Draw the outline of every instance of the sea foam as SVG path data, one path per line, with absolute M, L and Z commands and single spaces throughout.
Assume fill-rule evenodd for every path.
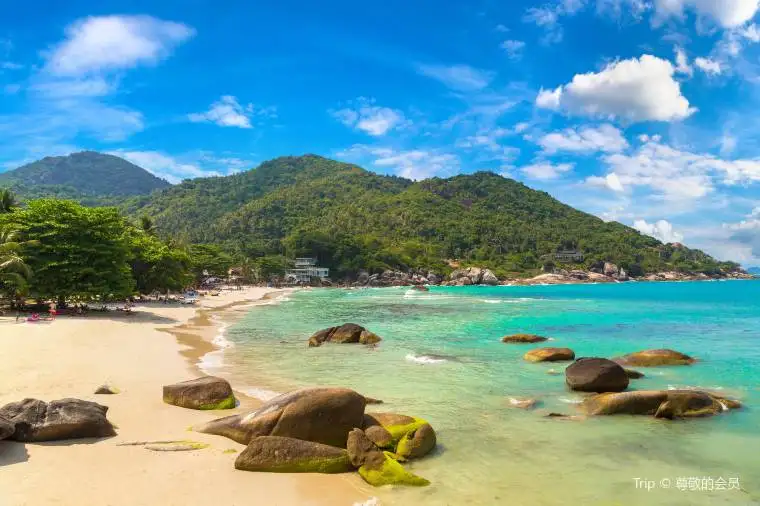
M 439 356 L 433 355 L 416 355 L 411 353 L 406 355 L 405 359 L 410 362 L 411 362 L 423 365 L 432 365 L 445 363 L 448 361 L 444 358 Z

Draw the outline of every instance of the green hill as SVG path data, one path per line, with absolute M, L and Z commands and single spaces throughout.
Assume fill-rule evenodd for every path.
M 0 187 L 10 188 L 23 199 L 30 199 L 42 197 L 53 197 L 79 200 L 87 204 L 111 203 L 122 197 L 148 194 L 157 189 L 168 188 L 170 184 L 134 164 L 115 156 L 93 152 L 81 152 L 66 156 L 48 157 L 7 172 L 0 174 Z
M 617 263 L 634 275 L 671 269 L 709 273 L 737 268 L 735 264 L 718 262 L 701 251 L 666 245 L 629 227 L 583 213 L 521 183 L 487 172 L 414 182 L 401 178 L 374 174 L 355 166 L 311 155 L 273 159 L 254 169 L 234 176 L 197 179 L 131 201 L 127 209 L 132 214 L 146 214 L 154 218 L 159 232 L 195 243 L 215 243 L 246 256 L 277 255 L 313 255 L 342 276 L 363 268 L 444 268 L 446 258 L 492 267 L 503 273 L 539 269 L 559 249 L 578 249 L 586 255 L 583 263 L 566 267 L 584 268 L 605 260 Z

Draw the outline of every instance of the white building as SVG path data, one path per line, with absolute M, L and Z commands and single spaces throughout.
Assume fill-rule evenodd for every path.
M 323 280 L 329 277 L 329 269 L 317 266 L 317 259 L 313 258 L 297 258 L 295 261 L 295 268 L 287 272 L 286 279 L 292 282 L 302 284 L 309 284 L 314 277 Z

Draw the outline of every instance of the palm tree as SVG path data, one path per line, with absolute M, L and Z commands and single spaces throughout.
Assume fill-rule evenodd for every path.
M 18 203 L 15 194 L 11 191 L 7 189 L 2 189 L 0 192 L 0 214 L 10 213 L 16 208 L 18 207 Z
M 0 229 L 0 288 L 10 300 L 12 307 L 17 296 L 24 293 L 28 285 L 28 281 L 31 276 L 31 271 L 19 254 L 22 244 L 17 241 L 17 231 L 6 226 Z

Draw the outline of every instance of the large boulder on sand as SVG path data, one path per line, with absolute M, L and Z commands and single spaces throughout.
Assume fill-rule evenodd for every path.
M 4 418 L 14 426 L 14 431 L 9 439 L 25 442 L 36 442 L 83 438 L 107 437 L 116 435 L 114 429 L 105 416 L 109 408 L 94 402 L 68 398 L 47 403 L 43 401 L 34 399 L 25 399 L 19 402 L 10 403 L 0 408 L 0 419 Z
M 489 269 L 485 269 L 482 273 L 481 280 L 481 284 L 495 286 L 499 284 L 499 280 L 493 272 Z
M 196 428 L 198 432 L 225 436 L 242 444 L 249 444 L 252 439 L 259 436 L 278 436 L 294 438 L 345 448 L 348 435 L 353 428 L 362 426 L 366 401 L 365 397 L 352 390 L 343 388 L 306 388 L 283 394 L 265 403 L 258 409 L 248 414 L 236 415 L 214 420 Z
M 328 342 L 343 344 L 351 344 L 356 343 L 368 345 L 376 344 L 382 340 L 380 337 L 363 327 L 359 325 L 351 323 L 346 323 L 340 326 L 332 327 L 318 331 L 311 336 L 308 343 L 310 347 L 317 347 L 322 345 L 323 343 Z
M 571 349 L 567 348 L 543 347 L 545 348 L 538 348 L 531 350 L 525 354 L 523 358 L 527 361 L 532 362 L 544 362 L 567 361 L 573 360 L 575 358 L 575 354 Z
M 0 415 L 0 441 L 9 437 L 14 433 L 15 429 L 15 425 L 5 418 Z
M 655 349 L 653 350 L 646 350 L 633 353 L 614 359 L 618 364 L 626 366 L 644 367 L 679 365 L 690 365 L 696 362 L 696 359 L 680 352 L 668 349 Z
M 269 436 L 255 437 L 243 452 L 239 454 L 235 462 L 235 468 L 239 470 L 266 472 L 299 473 L 340 473 L 352 470 L 346 450 L 318 443 L 285 437 Z
M 163 401 L 168 404 L 186 408 L 202 410 L 233 409 L 237 404 L 230 384 L 225 379 L 209 376 L 163 386 Z
M 349 459 L 352 465 L 357 468 L 361 467 L 363 465 L 373 452 L 382 452 L 379 448 L 361 429 L 355 428 L 349 433 L 346 446 Z
M 524 334 L 520 333 L 522 334 L 517 334 L 505 336 L 501 339 L 503 343 L 515 343 L 522 344 L 543 342 L 548 340 L 548 338 L 532 334 Z
M 581 406 L 582 410 L 591 415 L 614 415 L 618 414 L 637 415 L 647 415 L 666 419 L 701 417 L 714 415 L 730 409 L 735 409 L 741 406 L 737 401 L 730 400 L 705 391 L 689 390 L 664 390 L 660 391 L 636 391 L 616 393 L 602 393 L 585 399 Z
M 618 364 L 610 360 L 603 358 L 581 358 L 576 361 L 565 369 L 566 383 L 572 390 L 586 392 L 619 392 L 625 390 L 628 386 L 629 382 L 629 378 L 624 368 Z

